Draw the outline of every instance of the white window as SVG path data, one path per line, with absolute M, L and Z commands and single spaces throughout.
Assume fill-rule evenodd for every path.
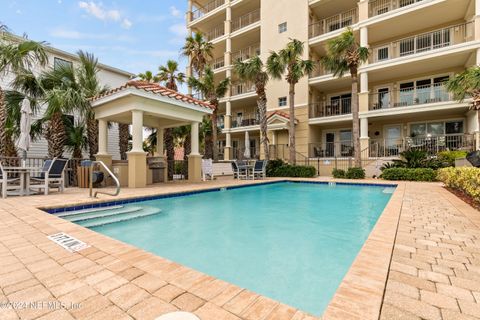
M 283 33 L 287 31 L 287 22 L 285 22 L 278 25 L 278 31 L 279 33 Z
M 376 57 L 378 62 L 379 61 L 388 60 L 389 58 L 389 48 L 387 45 L 386 47 L 382 47 L 377 49 L 377 54 L 376 52 L 377 57 Z
M 287 97 L 281 97 L 278 99 L 278 103 L 279 107 L 287 106 Z
M 65 60 L 57 57 L 54 57 L 54 68 L 55 70 L 62 66 L 71 67 L 72 67 L 73 63 L 70 61 Z

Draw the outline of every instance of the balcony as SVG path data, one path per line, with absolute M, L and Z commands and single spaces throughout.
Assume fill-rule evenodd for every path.
M 463 24 L 456 25 L 417 35 L 372 47 L 373 54 L 370 57 L 370 63 L 375 63 L 413 55 L 459 44 L 475 40 L 474 39 L 474 24 L 471 22 Z
M 330 74 L 332 74 L 332 72 L 328 72 L 325 68 L 323 64 L 321 62 L 317 62 L 316 61 L 314 70 L 310 73 L 309 77 L 312 78 L 323 76 Z
M 192 12 L 191 21 L 194 21 L 204 16 L 210 12 L 221 6 L 225 3 L 225 0 L 214 0 L 201 7 L 196 9 Z
M 410 137 L 405 137 L 397 139 L 370 139 L 369 152 L 369 157 L 398 157 L 401 152 L 412 149 L 425 151 L 432 156 L 436 156 L 438 152 L 450 150 L 460 150 L 473 151 L 475 148 L 475 140 L 473 135 L 469 134 L 445 134 L 441 135 L 433 135 Z
M 358 11 L 356 7 L 352 9 L 328 18 L 318 21 L 309 25 L 309 38 L 312 38 L 335 31 L 352 25 L 358 22 Z
M 250 25 L 260 20 L 260 9 L 257 9 L 237 18 L 232 21 L 232 32 L 234 32 Z
M 351 114 L 351 98 L 342 98 L 340 99 L 332 100 L 328 102 L 323 101 L 317 103 L 313 103 L 309 105 L 309 118 L 322 118 L 343 115 Z
M 449 93 L 443 83 L 436 83 L 428 85 L 419 86 L 402 89 L 395 91 L 387 91 L 374 93 L 369 95 L 369 110 L 381 110 L 395 108 L 407 107 L 453 101 L 453 95 Z
M 243 94 L 251 93 L 256 91 L 255 84 L 250 82 L 242 83 L 244 82 L 236 82 L 231 85 L 231 96 L 235 96 Z
M 406 7 L 415 3 L 423 1 L 424 0 L 371 0 L 369 3 L 369 17 L 372 17 L 384 14 L 393 10 L 400 8 Z
M 220 57 L 211 61 L 211 65 L 213 70 L 217 70 L 224 67 L 225 65 L 225 61 L 224 57 Z
M 260 43 L 257 43 L 257 44 L 247 47 L 233 53 L 232 56 L 232 61 L 235 62 L 239 60 L 244 61 L 256 56 L 260 55 Z
M 225 27 L 223 23 L 221 24 L 216 26 L 205 33 L 205 37 L 207 41 L 211 41 L 224 35 L 225 35 Z
M 349 140 L 336 142 L 314 143 L 309 143 L 309 158 L 349 158 L 353 157 L 354 150 L 353 145 L 353 141 Z
M 238 128 L 252 126 L 259 125 L 260 123 L 258 117 L 258 115 L 254 113 L 250 113 L 252 114 L 245 114 L 242 116 L 233 117 L 232 120 L 232 128 Z

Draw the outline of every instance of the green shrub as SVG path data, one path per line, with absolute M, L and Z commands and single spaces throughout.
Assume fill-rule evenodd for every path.
M 445 164 L 443 165 L 445 166 L 449 166 L 454 167 L 455 165 L 455 159 L 461 158 L 465 158 L 467 156 L 468 152 L 464 151 L 444 151 L 438 153 L 438 160 Z
M 450 167 L 438 170 L 438 180 L 442 181 L 446 186 L 454 189 L 459 190 L 470 196 L 475 200 L 480 202 L 480 168 L 464 167 L 456 168 Z
M 345 178 L 346 172 L 344 170 L 340 169 L 333 168 L 335 169 L 332 170 L 332 174 L 334 178 Z
M 389 168 L 382 171 L 380 178 L 387 180 L 396 180 L 417 181 L 436 181 L 437 174 L 435 170 L 430 168 Z
M 278 167 L 274 170 L 272 171 L 270 176 L 275 177 L 297 177 L 308 178 L 315 177 L 317 173 L 315 168 L 311 166 L 303 166 L 291 165 L 285 164 L 285 165 Z
M 274 177 L 275 171 L 280 167 L 285 165 L 285 163 L 283 160 L 279 159 L 274 159 L 276 160 L 269 160 L 267 164 L 266 171 L 267 176 L 270 177 Z
M 345 175 L 345 178 L 350 179 L 364 179 L 365 177 L 365 170 L 361 168 L 357 167 L 352 167 L 348 169 Z

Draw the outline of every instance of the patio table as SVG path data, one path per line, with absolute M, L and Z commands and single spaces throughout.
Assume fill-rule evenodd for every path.
M 4 167 L 4 171 L 7 173 L 18 173 L 20 176 L 20 190 L 9 193 L 11 195 L 25 196 L 33 194 L 30 189 L 30 176 L 31 172 L 37 171 L 41 169 L 40 168 L 34 167 Z

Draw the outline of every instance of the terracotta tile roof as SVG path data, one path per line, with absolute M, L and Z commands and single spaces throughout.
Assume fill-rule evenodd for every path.
M 175 91 L 169 89 L 156 83 L 151 83 L 143 81 L 131 80 L 124 85 L 120 87 L 112 89 L 100 95 L 94 97 L 89 100 L 92 101 L 96 101 L 103 98 L 124 90 L 128 88 L 133 88 L 147 92 L 152 93 L 171 98 L 172 99 L 179 100 L 186 103 L 203 107 L 209 109 L 213 109 L 213 106 L 206 102 L 199 100 L 187 95 L 179 93 Z
M 289 113 L 277 110 L 276 111 L 270 112 L 269 111 L 267 115 L 267 119 L 268 119 L 274 116 L 274 115 L 278 115 L 286 119 L 290 120 L 290 115 Z M 298 121 L 297 118 L 296 121 Z

